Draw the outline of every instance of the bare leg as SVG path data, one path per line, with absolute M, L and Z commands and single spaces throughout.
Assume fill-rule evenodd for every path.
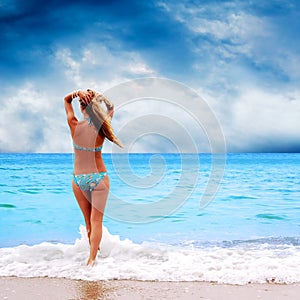
M 88 265 L 93 265 L 97 254 L 102 237 L 102 224 L 104 211 L 108 195 L 109 189 L 109 180 L 107 175 L 98 185 L 92 193 L 92 204 L 90 221 L 91 225 L 90 246 L 90 256 L 88 260 Z
M 102 227 L 103 213 L 102 213 L 95 208 L 92 208 L 91 226 L 92 230 L 91 229 L 90 244 L 90 256 L 88 260 L 88 265 L 93 265 L 94 262 L 97 254 L 102 237 Z
M 79 206 L 83 214 L 86 226 L 87 234 L 88 234 L 89 242 L 90 244 L 91 225 L 90 220 L 92 207 L 89 197 L 90 199 L 90 194 L 89 196 L 88 192 L 83 192 L 72 180 L 72 183 L 73 191 Z

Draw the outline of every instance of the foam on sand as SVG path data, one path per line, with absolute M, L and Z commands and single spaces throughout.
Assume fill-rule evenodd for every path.
M 110 234 L 107 229 L 103 226 L 103 238 L 96 265 L 92 268 L 86 266 L 89 250 L 85 228 L 80 226 L 81 238 L 76 240 L 73 245 L 47 242 L 31 246 L 23 245 L 11 248 L 0 248 L 0 276 L 37 277 L 62 277 L 72 279 L 95 280 L 120 279 L 170 281 L 211 281 L 221 283 L 239 284 L 272 282 L 281 283 L 293 283 L 300 282 L 300 247 L 293 245 L 281 245 L 277 247 L 271 247 L 265 243 L 255 247 L 237 245 L 230 247 L 212 246 L 208 247 L 176 246 L 145 242 L 141 244 L 135 244 L 130 239 L 120 240 L 119 236 Z

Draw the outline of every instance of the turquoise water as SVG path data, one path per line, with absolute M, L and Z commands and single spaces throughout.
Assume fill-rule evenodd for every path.
M 203 209 L 199 208 L 200 199 L 209 178 L 211 169 L 211 155 L 185 155 L 184 160 L 188 167 L 187 181 L 179 184 L 183 167 L 181 154 L 132 154 L 128 156 L 119 154 L 103 154 L 110 177 L 111 188 L 109 201 L 114 201 L 114 196 L 132 204 L 133 209 L 141 205 L 158 202 L 167 194 L 176 191 L 169 204 L 179 201 L 175 211 L 164 216 L 155 211 L 147 222 L 137 223 L 138 218 L 131 221 L 126 218 L 128 211 L 120 206 L 107 208 L 104 224 L 108 231 L 103 244 L 115 239 L 119 234 L 118 249 L 123 249 L 122 240 L 128 240 L 133 245 L 158 245 L 166 245 L 183 249 L 201 249 L 210 253 L 216 249 L 238 249 L 261 251 L 272 249 L 272 255 L 278 255 L 276 263 L 280 265 L 282 257 L 292 260 L 291 269 L 300 256 L 300 154 L 228 154 L 224 176 L 217 195 L 211 203 Z M 84 224 L 82 216 L 72 193 L 71 187 L 73 154 L 9 154 L 1 153 L 0 158 L 0 247 L 4 249 L 18 249 L 18 245 L 37 245 L 43 242 L 49 242 L 47 249 L 59 244 L 78 247 L 76 240 L 84 240 L 83 233 L 78 231 L 80 224 Z M 291 270 L 281 281 L 300 281 L 300 275 Z M 217 277 L 216 281 L 227 282 L 241 282 L 242 269 L 240 275 L 232 279 Z M 19 275 L 6 269 L 11 252 L 3 264 L 3 275 Z M 164 278 L 171 279 L 163 271 L 159 275 L 150 278 L 160 280 Z M 245 261 L 252 255 L 256 258 L 257 252 L 245 253 Z M 116 275 L 111 275 L 108 270 L 104 278 L 120 278 Z M 220 265 L 221 258 L 213 262 L 214 257 L 211 265 Z M 222 253 L 222 261 L 232 254 Z M 265 271 L 269 272 L 270 266 L 265 262 Z M 287 257 L 287 247 L 294 247 L 288 252 L 291 257 Z M 194 162 L 199 160 L 200 164 L 199 170 Z M 185 280 L 185 275 L 178 275 L 180 280 Z M 197 281 L 204 277 L 194 275 Z M 127 259 L 135 256 L 131 253 Z M 131 278 L 138 278 L 136 273 Z M 38 273 L 41 277 L 45 273 Z M 148 278 L 146 274 L 142 279 Z M 158 256 L 162 259 L 161 252 Z
M 182 202 L 182 206 L 172 214 L 158 221 L 144 224 L 139 224 L 113 220 L 109 211 L 104 223 L 110 232 L 130 239 L 136 242 L 151 240 L 164 241 L 174 244 L 192 240 L 199 244 L 203 242 L 245 240 L 263 238 L 295 238 L 300 236 L 300 154 L 228 154 L 225 173 L 220 189 L 215 199 L 204 209 L 199 209 L 199 203 L 204 184 L 208 177 L 211 163 L 209 155 L 199 155 L 200 164 L 199 177 L 190 199 Z M 79 224 L 83 224 L 83 219 L 72 193 L 71 185 L 73 156 L 69 154 L 0 154 L 0 216 L 1 224 L 0 245 L 4 247 L 22 244 L 33 244 L 44 241 L 52 241 L 71 243 L 79 236 L 78 229 Z M 170 180 L 176 181 L 180 175 L 181 161 L 179 154 L 164 154 L 164 175 L 159 184 L 146 189 L 139 186 L 143 179 L 150 171 L 149 161 L 153 154 L 131 154 L 128 160 L 133 173 L 138 176 L 134 187 L 134 182 L 124 183 L 118 174 L 122 171 L 122 166 L 116 166 L 110 154 L 103 154 L 110 175 L 111 187 L 111 194 L 116 194 L 124 200 L 133 203 L 158 201 L 174 187 Z M 157 168 L 163 162 L 159 161 Z

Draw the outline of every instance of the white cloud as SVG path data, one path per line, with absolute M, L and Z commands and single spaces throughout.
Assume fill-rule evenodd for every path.
M 184 94 L 174 87 L 166 94 L 161 94 L 159 88 L 153 84 L 149 84 L 149 90 L 145 92 L 145 96 L 152 95 L 154 89 L 157 96 L 161 95 L 168 101 L 143 98 L 139 100 L 140 86 L 132 84 L 130 91 L 112 87 L 106 92 L 116 104 L 117 109 L 113 123 L 117 133 L 121 130 L 120 139 L 134 152 L 147 152 L 174 151 L 176 146 L 182 152 L 190 152 L 195 147 L 201 152 L 211 151 L 205 130 L 208 129 L 210 137 L 214 138 L 213 130 L 209 129 L 213 124 L 209 118 L 205 120 L 206 113 L 202 113 L 201 121 L 206 127 L 204 131 L 194 118 L 193 114 L 199 115 L 203 109 L 201 103 L 191 95 Z M 234 101 L 227 101 L 226 96 L 204 89 L 199 90 L 198 94 L 204 98 L 216 115 L 223 130 L 228 151 L 255 151 L 255 149 L 280 149 L 280 145 L 294 144 L 300 140 L 300 90 L 295 90 L 278 94 L 258 88 L 259 87 L 240 87 Z M 2 102 L 2 107 L 5 114 L 0 120 L 0 149 L 5 151 L 22 152 L 72 152 L 71 140 L 63 106 L 63 96 L 57 97 L 56 92 L 42 91 L 33 84 L 29 83 L 15 92 L 8 102 Z M 113 144 L 106 142 L 104 152 L 110 152 Z M 177 99 L 184 99 L 183 106 L 179 103 Z
M 32 83 L 27 83 L 17 91 L 17 89 L 11 90 L 11 97 L 6 97 L 7 101 L 3 101 L 1 105 L 5 114 L 0 120 L 0 151 L 25 152 L 63 152 L 67 150 L 63 142 L 64 138 L 61 122 L 64 116 L 64 112 L 51 101 L 52 96 L 50 91 L 41 91 Z
M 179 152 L 212 152 L 222 151 L 223 143 L 223 137 L 217 129 L 216 123 L 217 123 L 209 106 L 189 88 L 177 82 L 158 78 L 146 78 L 139 81 L 129 82 L 111 89 L 106 92 L 109 97 L 114 100 L 117 105 L 116 115 L 118 119 L 114 120 L 114 126 L 117 133 L 126 146 L 135 151 L 142 149 L 146 152 L 159 152 L 164 148 L 166 152 L 174 151 L 174 147 L 178 147 Z
M 211 51 L 216 52 L 220 58 L 233 58 L 237 55 L 241 54 L 252 57 L 257 45 L 257 41 L 268 39 L 272 31 L 272 27 L 267 18 L 260 17 L 244 12 L 237 7 L 233 7 L 230 3 L 219 4 L 217 5 L 212 4 L 206 5 L 201 5 L 201 7 L 190 7 L 182 5 L 175 5 L 170 13 L 175 15 L 175 19 L 186 26 L 194 35 L 207 36 L 211 38 L 217 45 L 211 45 Z M 202 43 L 195 48 L 195 51 L 201 52 L 202 47 Z
M 240 93 L 237 99 L 227 105 L 218 103 L 214 107 L 218 115 L 224 131 L 228 147 L 228 151 L 272 151 L 288 151 L 292 145 L 300 146 L 300 90 L 296 90 L 292 92 L 285 92 L 278 94 L 274 93 L 254 87 L 240 88 Z
M 155 76 L 156 72 L 146 64 L 138 53 L 118 50 L 111 51 L 103 45 L 95 43 L 87 44 L 82 51 L 72 53 L 71 49 L 62 49 L 57 51 L 56 58 L 58 62 L 63 64 L 65 74 L 69 81 L 75 83 L 73 84 L 79 87 L 89 87 L 102 90 L 108 88 L 112 85 L 119 83 L 135 76 Z M 75 60 L 75 56 L 78 58 Z
M 221 40 L 228 40 L 233 43 L 238 44 L 245 43 L 249 37 L 262 36 L 266 33 L 264 29 L 266 26 L 265 22 L 262 19 L 255 16 L 243 13 L 229 13 L 227 16 L 223 16 L 221 20 L 215 19 L 207 19 L 202 17 L 194 16 L 187 16 L 186 19 L 181 19 L 182 22 L 192 31 L 196 33 L 207 34 L 212 36 L 216 39 Z M 260 29 L 259 31 L 255 30 L 258 26 Z
M 129 79 L 134 76 L 154 75 L 155 71 L 150 68 L 140 57 L 138 53 L 130 52 L 121 52 L 115 53 L 108 51 L 108 49 L 95 44 L 91 44 L 84 49 L 81 53 L 71 51 L 71 49 L 64 48 L 57 50 L 53 64 L 56 71 L 55 78 L 50 85 L 48 79 L 42 78 L 36 79 L 34 82 L 26 83 L 19 87 L 7 87 L 7 94 L 2 97 L 1 104 L 2 108 L 5 113 L 4 117 L 0 119 L 0 151 L 25 152 L 71 152 L 72 150 L 70 134 L 65 115 L 63 99 L 66 93 L 76 89 L 94 88 L 102 92 Z M 81 118 L 80 112 L 78 108 L 78 102 L 74 105 L 77 116 Z
M 73 81 L 77 86 L 81 85 L 83 80 L 82 79 L 80 73 L 80 63 L 73 58 L 70 49 L 64 48 L 57 51 L 55 56 L 58 61 L 62 64 L 64 71 L 65 76 Z
M 148 66 L 144 63 L 134 62 L 136 63 L 132 63 L 127 66 L 126 67 L 126 71 L 127 71 L 132 74 L 136 75 L 145 76 L 153 76 L 156 74 L 154 70 L 153 70 Z

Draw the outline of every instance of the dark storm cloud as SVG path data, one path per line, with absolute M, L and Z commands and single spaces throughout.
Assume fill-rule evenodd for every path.
M 0 34 L 3 45 L 0 50 L 1 68 L 1 75 L 7 72 L 20 77 L 29 72 L 32 74 L 49 71 L 51 67 L 50 61 L 57 46 L 63 45 L 79 48 L 91 41 L 102 42 L 108 46 L 116 41 L 128 50 L 137 49 L 144 54 L 144 58 L 154 61 L 154 66 L 168 72 L 187 69 L 190 64 L 191 56 L 183 29 L 178 23 L 171 20 L 151 1 L 66 1 L 29 1 L 18 1 L 12 2 L 10 7 L 2 10 L 0 20 Z

